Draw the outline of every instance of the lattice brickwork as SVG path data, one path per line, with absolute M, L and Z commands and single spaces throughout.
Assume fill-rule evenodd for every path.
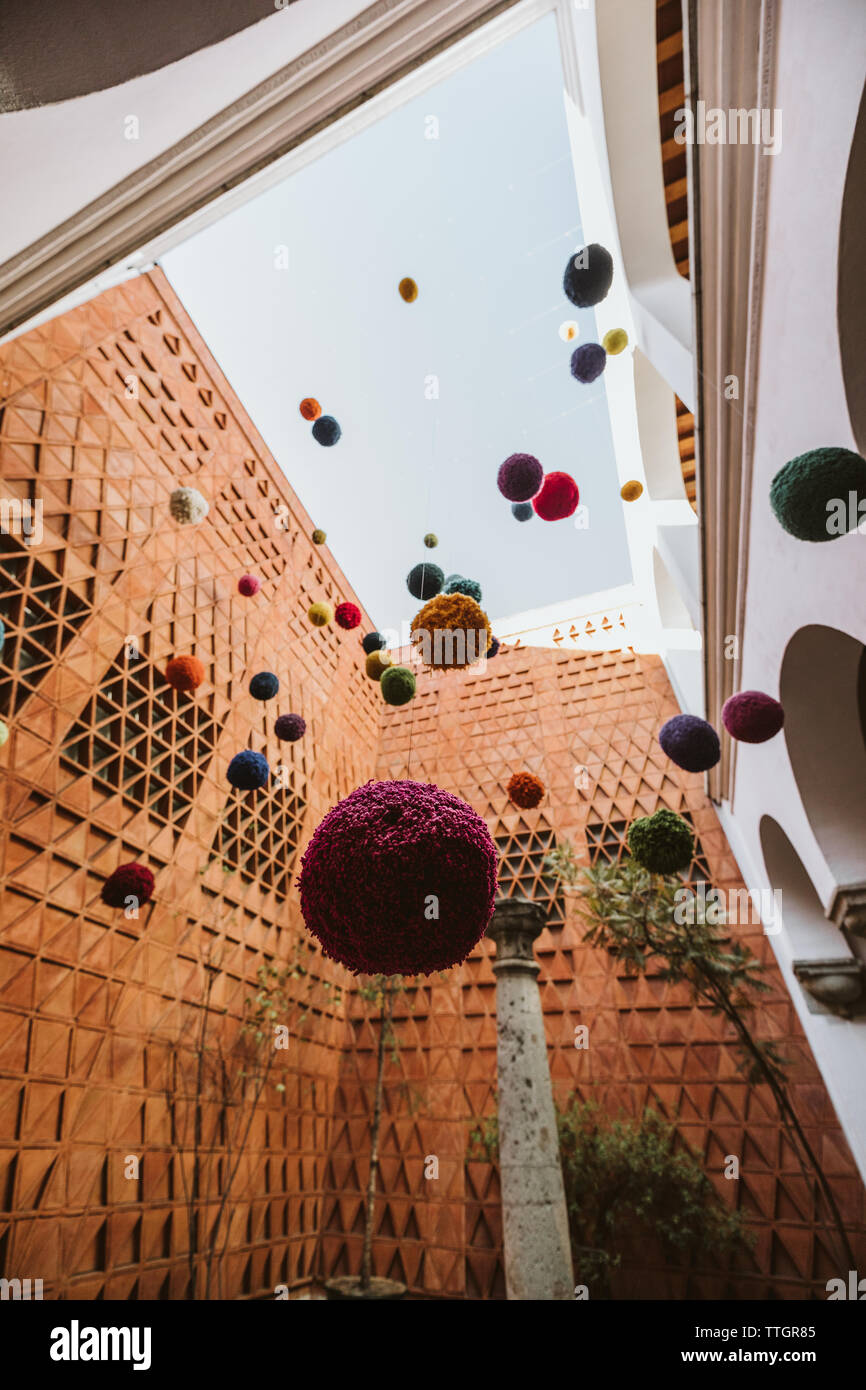
M 547 650 L 520 650 L 495 658 L 485 673 L 440 678 L 409 707 L 384 714 L 379 775 L 426 777 L 465 797 L 486 819 L 499 844 L 512 847 L 501 871 L 503 889 L 548 902 L 549 887 L 540 877 L 540 855 L 531 851 L 551 834 L 572 842 L 585 859 L 618 857 L 629 821 L 664 805 L 690 819 L 698 842 L 690 877 L 739 888 L 736 867 L 699 777 L 681 773 L 662 755 L 655 734 L 676 706 L 660 659 L 623 652 L 564 654 Z M 702 1153 L 724 1199 L 737 1202 L 754 1219 L 758 1240 L 755 1260 L 728 1272 L 624 1269 L 617 1288 L 622 1297 L 807 1297 L 835 1272 L 799 1169 L 783 1138 L 766 1089 L 749 1087 L 739 1074 L 724 1026 L 677 989 L 653 978 L 630 980 L 609 956 L 583 944 L 571 897 L 566 898 L 567 920 L 554 913 L 536 947 L 554 1085 L 560 1096 L 596 1100 L 609 1112 L 639 1114 L 648 1103 L 675 1121 L 689 1142 Z M 418 1158 L 420 1118 L 410 1131 L 397 1078 L 390 1089 L 389 1162 L 379 1220 L 390 1235 L 378 1248 L 379 1273 L 401 1268 L 416 1290 L 484 1298 L 504 1296 L 496 1169 L 475 1161 L 452 1167 L 474 1121 L 495 1111 L 496 1039 L 492 944 L 484 942 L 446 982 L 418 990 L 419 1010 L 429 1028 L 426 1054 L 406 1023 L 410 1071 L 426 1100 L 428 1154 L 447 1144 L 449 1167 L 441 1184 L 420 1181 L 407 1194 L 394 1177 Z M 758 1033 L 775 1038 L 791 1059 L 794 1099 L 813 1143 L 831 1174 L 838 1200 L 863 1248 L 863 1189 L 780 976 L 772 965 L 773 988 L 760 1007 Z M 332 1159 L 323 1246 L 326 1271 L 357 1269 L 360 1247 L 358 1216 L 365 1166 Z M 359 1030 L 342 1061 L 338 1096 L 344 1135 L 365 1132 L 372 1074 L 374 1038 Z M 505 788 L 511 772 L 525 768 L 541 776 L 548 793 L 536 811 L 519 811 L 509 804 Z M 401 1239 L 413 1193 L 416 1227 L 437 1232 L 432 1256 L 413 1236 Z M 767 937 L 758 926 L 737 928 L 761 960 L 773 961 Z M 738 1184 L 723 1180 L 724 1155 L 740 1154 L 743 1172 Z M 574 1048 L 574 1027 L 589 1026 L 590 1048 Z
M 0 1189 L 13 1216 L 0 1219 L 0 1265 L 4 1274 L 44 1278 L 47 1297 L 182 1297 L 187 1286 L 187 1228 L 183 1186 L 191 1139 L 188 1126 L 172 1135 L 165 1088 L 172 1065 L 188 1077 L 184 1048 L 200 1023 L 208 951 L 223 961 L 212 996 L 212 1026 L 229 1047 L 261 961 L 290 959 L 301 934 L 292 885 L 299 850 L 330 804 L 372 773 L 378 730 L 378 692 L 364 676 L 358 635 L 313 630 L 304 616 L 313 598 L 355 598 L 327 555 L 309 541 L 311 525 L 163 277 L 157 273 L 128 283 L 0 348 L 0 461 L 6 498 L 43 500 L 42 539 L 3 535 L 0 606 L 8 637 L 0 665 L 0 704 L 13 732 L 4 754 L 0 984 Z M 320 989 L 302 1041 L 290 1050 L 283 1098 L 274 1093 L 257 1120 L 234 1196 L 223 1293 L 243 1296 L 305 1282 L 313 1266 L 340 1024 Z M 103 907 L 98 892 L 108 871 L 130 859 L 144 859 L 157 874 L 156 897 L 136 921 Z M 285 768 L 284 788 L 244 797 L 228 788 L 224 771 L 234 751 L 251 745 Z M 212 503 L 206 522 L 181 531 L 168 516 L 168 495 L 181 482 L 196 485 Z M 169 655 L 194 652 L 205 664 L 206 680 L 192 696 L 173 693 L 161 675 Z M 276 711 L 303 712 L 309 732 L 301 743 L 278 745 L 269 733 Z M 264 668 L 279 675 L 282 691 L 266 710 L 246 693 L 249 677 Z M 236 594 L 237 577 L 248 570 L 260 576 L 263 591 L 252 601 Z M 212 1218 L 225 1178 L 214 1170 L 202 1209 Z M 128 1154 L 141 1156 L 140 1182 L 122 1178 Z M 339 972 L 310 955 L 314 973 L 332 981 Z
M 691 817 L 701 847 L 692 875 L 738 887 L 734 862 L 698 778 L 683 776 L 662 757 L 654 735 L 676 707 L 659 660 L 629 652 L 585 653 L 514 649 L 486 669 L 422 683 L 406 709 L 384 709 L 377 687 L 364 676 L 358 635 L 311 629 L 304 614 L 313 598 L 355 598 L 326 551 L 311 546 L 307 518 L 162 275 L 132 281 L 0 347 L 0 466 L 7 498 L 44 503 L 40 539 L 2 535 L 0 609 L 8 634 L 0 666 L 0 703 L 12 731 L 3 755 L 0 927 L 0 1233 L 0 1273 L 44 1279 L 47 1297 L 183 1298 L 188 1278 L 184 1186 L 190 1145 L 173 1127 L 166 1097 L 201 1020 L 208 952 L 220 956 L 211 999 L 213 1024 L 230 1045 L 261 961 L 289 961 L 303 936 L 292 881 L 304 842 L 330 806 L 371 775 L 429 779 L 466 797 L 487 820 L 502 852 L 501 889 L 543 899 L 549 925 L 539 944 L 542 994 L 556 1087 L 636 1112 L 649 1101 L 674 1118 L 717 1174 L 726 1152 L 743 1156 L 742 1181 L 719 1186 L 755 1214 L 760 1238 L 755 1269 L 740 1276 L 650 1273 L 653 1293 L 803 1296 L 829 1275 L 810 1203 L 766 1099 L 739 1079 L 718 1023 L 657 980 L 631 981 L 580 940 L 572 903 L 540 878 L 543 856 L 555 841 L 570 840 L 588 857 L 617 855 L 628 820 L 664 804 Z M 491 945 L 485 942 L 460 969 L 419 982 L 398 1001 L 399 1062 L 389 1065 L 376 1264 L 426 1296 L 503 1297 L 496 1169 L 465 1159 L 469 1125 L 495 1110 L 495 1024 Z M 347 977 L 311 953 L 315 1002 L 288 1055 L 283 1096 L 273 1095 L 256 1120 L 232 1205 L 222 1294 L 248 1297 L 358 1266 L 376 1035 L 356 994 L 333 1006 L 324 987 Z M 760 1021 L 793 1058 L 796 1100 L 852 1225 L 862 1228 L 862 1187 L 778 976 Z M 106 909 L 98 896 L 106 874 L 134 857 L 155 869 L 157 894 L 137 920 Z M 224 774 L 230 756 L 247 746 L 285 767 L 285 785 L 249 799 L 229 792 Z M 168 518 L 168 494 L 180 482 L 194 483 L 212 502 L 205 524 L 180 532 Z M 207 676 L 192 698 L 169 691 L 161 675 L 170 654 L 195 651 Z M 535 812 L 517 811 L 506 797 L 512 771 L 538 772 L 549 792 Z M 269 732 L 276 709 L 303 712 L 309 730 L 301 743 L 276 746 Z M 251 674 L 271 668 L 283 686 L 266 711 L 246 693 Z M 236 595 L 237 576 L 248 570 L 264 580 L 254 602 Z M 212 1216 L 225 1178 L 214 1170 L 201 1205 Z M 140 1180 L 122 1177 L 127 1154 L 142 1156 Z M 576 1023 L 591 1027 L 589 1051 L 572 1047 Z M 768 941 L 754 928 L 750 944 L 769 960 Z M 427 1155 L 439 1157 L 439 1177 L 424 1177 Z M 623 1290 L 645 1292 L 627 1270 Z

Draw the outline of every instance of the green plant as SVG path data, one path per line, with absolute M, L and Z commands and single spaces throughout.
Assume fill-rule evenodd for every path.
M 773 1095 L 783 1126 L 808 1184 L 816 1183 L 846 1268 L 856 1265 L 844 1224 L 827 1177 L 810 1144 L 789 1097 L 785 1074 L 786 1060 L 772 1041 L 757 1038 L 752 1031 L 752 1018 L 757 999 L 773 987 L 764 979 L 765 967 L 742 942 L 733 940 L 698 913 L 694 922 L 681 926 L 676 919 L 676 894 L 683 886 L 679 877 L 651 874 L 630 858 L 621 861 L 579 869 L 582 880 L 582 914 L 589 924 L 583 939 L 614 954 L 628 975 L 653 974 L 654 978 L 687 985 L 694 999 L 728 1021 L 735 1035 L 740 1067 L 750 1084 L 766 1083 Z M 555 863 L 547 865 L 555 877 L 559 871 Z
M 579 885 L 582 870 L 582 866 L 576 855 L 573 846 L 566 841 L 557 846 L 546 855 L 543 862 L 548 876 L 556 878 L 560 887 L 564 891 L 568 893 L 579 891 Z
M 479 1123 L 470 1130 L 467 1157 L 470 1161 L 478 1161 L 497 1162 L 499 1154 L 498 1118 L 496 1114 L 483 1117 Z
M 740 1213 L 726 1210 L 701 1166 L 699 1156 L 679 1138 L 676 1128 L 649 1107 L 639 1120 L 606 1116 L 594 1102 L 581 1103 L 573 1096 L 565 1107 L 556 1106 L 558 1139 L 576 1273 L 596 1297 L 609 1297 L 611 1275 L 619 1267 L 626 1251 L 654 1239 L 663 1257 L 672 1262 L 687 1255 L 699 1263 L 718 1263 L 749 1249 L 754 1241 Z M 499 1151 L 497 1115 L 485 1116 L 470 1132 L 468 1158 L 496 1163 Z
M 669 1262 L 687 1256 L 702 1265 L 717 1264 L 750 1248 L 752 1241 L 741 1213 L 728 1210 L 720 1201 L 695 1152 L 680 1139 L 674 1126 L 648 1107 L 639 1120 L 605 1116 L 594 1102 L 580 1103 L 574 1096 L 566 1108 L 556 1111 L 565 1190 L 578 1276 L 598 1296 L 610 1296 L 610 1275 L 620 1265 L 626 1248 L 653 1239 Z

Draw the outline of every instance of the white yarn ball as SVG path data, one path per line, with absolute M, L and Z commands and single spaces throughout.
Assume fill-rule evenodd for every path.
M 185 525 L 190 524 L 195 525 L 204 520 L 209 510 L 209 504 L 205 497 L 196 489 L 189 487 L 181 487 L 174 490 L 170 495 L 169 504 L 171 516 L 180 524 Z

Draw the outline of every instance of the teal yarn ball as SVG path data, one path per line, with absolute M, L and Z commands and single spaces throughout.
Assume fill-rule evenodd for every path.
M 477 581 L 457 575 L 450 578 L 446 583 L 444 593 L 449 594 L 461 593 L 471 598 L 479 605 L 482 601 L 482 590 L 480 585 Z
M 637 819 L 630 825 L 627 836 L 628 846 L 632 856 L 640 865 L 651 873 L 672 874 L 688 868 L 692 860 L 694 849 L 694 838 L 691 828 L 683 818 L 672 811 L 662 808 L 650 816 Z
M 770 489 L 770 504 L 777 519 L 785 531 L 800 540 L 818 543 L 833 540 L 856 528 L 860 519 L 860 507 L 866 519 L 866 459 L 844 447 L 824 447 L 809 451 L 789 461 L 774 477 Z
M 384 670 L 379 683 L 383 698 L 387 704 L 394 706 L 401 706 L 407 703 L 415 696 L 416 684 L 415 676 L 409 668 L 400 666 L 391 666 Z

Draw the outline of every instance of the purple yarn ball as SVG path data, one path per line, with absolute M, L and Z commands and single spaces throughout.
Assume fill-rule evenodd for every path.
M 679 767 L 690 772 L 703 772 L 716 765 L 720 759 L 720 741 L 715 729 L 705 720 L 689 714 L 680 714 L 668 720 L 662 727 L 659 734 L 659 742 L 666 755 Z
M 732 738 L 749 743 L 762 743 L 774 737 L 784 725 L 784 710 L 779 701 L 761 691 L 747 690 L 733 695 L 724 703 L 721 714 L 723 725 Z
M 580 382 L 588 384 L 598 378 L 605 369 L 607 354 L 603 346 L 597 343 L 589 342 L 577 347 L 571 357 L 571 373 Z
M 300 715 L 293 713 L 278 716 L 274 724 L 274 734 L 279 740 L 293 742 L 299 740 L 306 731 L 306 722 Z
M 521 453 L 517 453 L 510 456 L 500 465 L 497 476 L 497 485 L 501 494 L 511 502 L 526 502 L 537 494 L 543 482 L 544 472 L 539 460 L 532 455 Z

